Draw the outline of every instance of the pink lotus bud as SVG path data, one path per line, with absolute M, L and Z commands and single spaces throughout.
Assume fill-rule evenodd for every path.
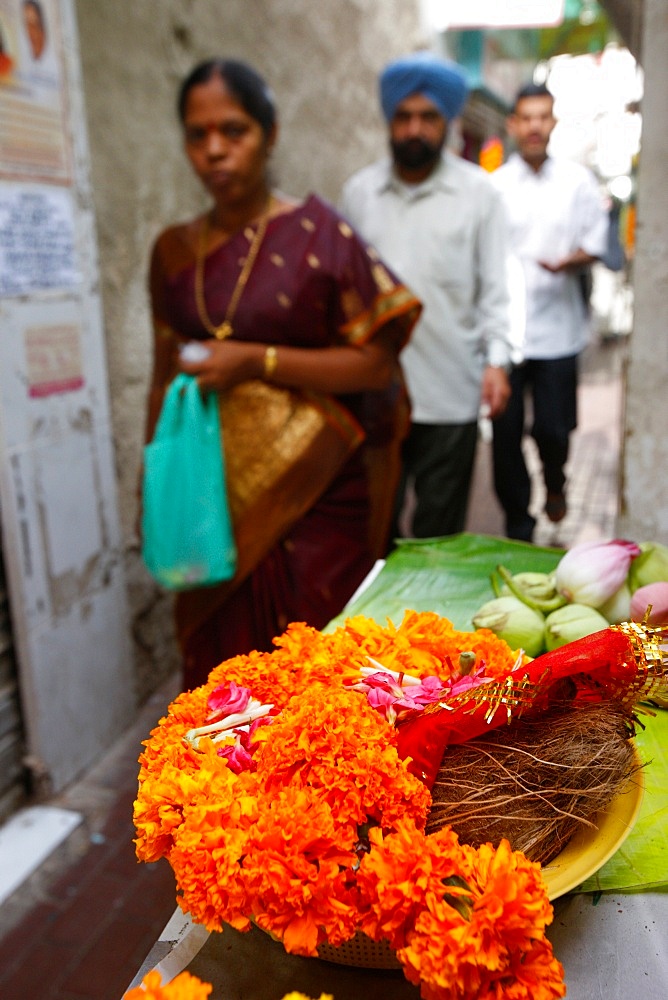
M 648 608 L 651 604 L 651 611 L 647 621 L 651 625 L 657 625 L 668 624 L 668 582 L 662 581 L 648 584 L 637 589 L 631 598 L 631 618 L 635 621 L 643 621 Z
M 632 559 L 641 553 L 640 547 L 634 542 L 623 540 L 614 540 L 605 542 L 586 542 L 575 546 L 564 555 L 556 568 L 555 577 L 557 589 L 568 601 L 597 608 L 610 598 L 621 586 L 626 579 Z

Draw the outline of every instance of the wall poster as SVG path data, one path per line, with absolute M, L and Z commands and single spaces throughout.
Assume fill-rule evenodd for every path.
M 77 288 L 81 280 L 75 254 L 75 229 L 73 197 L 70 189 L 51 185 L 22 185 L 11 183 L 0 183 L 0 296 L 24 295 L 41 290 Z
M 66 119 L 63 54 L 59 0 L 0 0 L 0 177 L 28 179 L 53 183 L 69 183 L 71 160 Z
M 64 324 L 30 327 L 24 331 L 27 377 L 30 397 L 37 398 L 72 391 L 82 388 L 84 383 L 80 330 L 75 324 Z

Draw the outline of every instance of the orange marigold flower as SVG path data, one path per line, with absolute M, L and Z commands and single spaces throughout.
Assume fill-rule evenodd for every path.
M 355 848 L 358 833 L 352 824 L 348 829 L 336 823 L 325 800 L 312 797 L 305 789 L 289 788 L 272 798 L 260 812 L 249 837 L 243 865 L 243 878 L 248 891 L 254 902 L 254 917 L 259 925 L 282 939 L 287 950 L 302 954 L 315 954 L 318 943 L 335 938 L 345 940 L 354 933 L 356 918 L 355 900 L 350 887 L 352 868 L 357 859 Z
M 479 1000 L 552 1000 L 566 996 L 563 967 L 554 956 L 550 942 L 545 939 L 534 942 L 526 951 L 512 953 L 510 957 L 509 966 L 503 977 L 494 979 L 485 985 L 484 992 L 480 993 Z
M 319 685 L 294 698 L 272 725 L 270 735 L 257 754 L 257 776 L 266 793 L 287 783 L 309 788 L 312 795 L 319 794 L 327 799 L 332 810 L 346 824 L 356 826 L 371 818 L 391 827 L 401 816 L 412 815 L 424 825 L 431 798 L 426 788 L 408 770 L 394 749 L 395 732 L 382 716 L 369 706 L 364 695 L 341 688 L 327 688 Z
M 517 654 L 490 632 L 462 633 L 436 614 L 407 611 L 399 627 L 356 616 L 328 635 L 297 622 L 275 641 L 275 651 L 234 657 L 213 669 L 205 686 L 179 696 L 146 742 L 140 758 L 139 790 L 134 809 L 137 856 L 149 862 L 166 855 L 175 872 L 180 906 L 212 931 L 226 923 L 245 931 L 254 923 L 281 940 L 289 952 L 313 956 L 324 941 L 337 946 L 360 931 L 395 948 L 409 980 L 419 984 L 425 1000 L 550 1000 L 563 995 L 563 972 L 544 935 L 552 915 L 538 867 L 505 844 L 474 849 L 461 844 L 450 828 L 428 837 L 423 832 L 432 796 L 397 753 L 400 743 L 396 729 L 370 704 L 364 691 L 352 689 L 372 659 L 398 674 L 447 681 L 458 675 L 460 653 L 470 651 L 487 677 L 502 678 L 514 668 Z M 275 706 L 271 720 L 239 739 L 252 740 L 254 769 L 235 773 L 218 751 L 213 734 L 189 733 L 207 724 L 208 698 L 219 686 L 233 683 L 248 690 L 257 703 Z M 151 979 L 152 1000 L 187 1000 Z
M 478 851 L 469 846 L 465 848 L 471 867 L 471 877 L 480 888 L 480 898 L 475 906 L 481 920 L 493 921 L 498 925 L 503 924 L 506 938 L 510 947 L 522 947 L 530 939 L 542 934 L 552 920 L 553 908 L 546 895 L 539 864 L 529 861 L 522 853 L 512 851 L 507 840 L 502 840 L 497 849 L 486 843 Z
M 470 650 L 476 654 L 476 664 L 484 662 L 486 675 L 493 678 L 504 677 L 512 668 L 519 654 L 489 630 L 466 632 L 456 630 L 450 621 L 431 612 L 406 611 L 402 622 L 397 628 L 391 624 L 384 628 L 372 621 L 361 616 L 346 620 L 344 628 L 369 655 L 391 669 L 415 674 L 420 677 L 432 675 L 448 681 L 458 670 L 459 654 Z
M 187 972 L 182 972 L 166 985 L 161 985 L 161 976 L 158 971 L 152 970 L 145 975 L 141 985 L 129 990 L 124 996 L 124 1000 L 207 1000 L 212 990 L 212 985 L 204 982 Z
M 371 847 L 370 853 L 362 859 L 357 877 L 362 910 L 361 929 L 375 941 L 384 936 L 395 949 L 405 946 L 407 932 L 414 924 L 431 895 L 444 896 L 447 883 L 449 897 L 458 905 L 469 908 L 472 891 L 462 878 L 464 856 L 457 837 L 451 829 L 445 828 L 434 835 L 427 836 L 407 820 L 398 825 L 397 831 L 383 838 L 381 830 L 372 830 L 369 836 Z M 452 910 L 451 919 L 456 925 L 462 919 L 456 905 Z
M 551 919 L 552 909 L 540 881 L 539 868 L 503 842 L 497 850 L 485 844 L 481 850 L 483 864 L 476 864 L 478 852 L 462 844 L 460 870 L 462 879 L 471 890 L 470 905 L 464 895 L 457 898 L 449 884 L 446 893 L 434 893 L 426 898 L 426 905 L 407 934 L 407 944 L 397 952 L 409 980 L 422 983 L 422 995 L 431 1000 L 459 1000 L 466 997 L 496 997 L 506 999 L 511 982 L 518 991 L 517 1000 L 538 996 L 543 1000 L 551 1000 L 564 995 L 563 970 L 553 957 L 551 947 L 544 935 L 545 924 Z M 522 977 L 518 976 L 518 968 L 531 955 L 534 963 Z M 457 910 L 459 919 L 452 914 Z
M 301 993 L 297 992 L 291 992 L 283 997 L 283 1000 L 310 1000 L 312 999 Z M 321 994 L 318 1000 L 333 1000 L 333 996 L 329 994 Z

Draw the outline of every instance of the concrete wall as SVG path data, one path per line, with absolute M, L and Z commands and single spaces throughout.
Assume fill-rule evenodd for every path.
M 641 61 L 645 76 L 645 86 L 642 104 L 643 132 L 638 181 L 638 224 L 636 256 L 634 262 L 635 319 L 631 340 L 627 385 L 621 514 L 618 531 L 622 536 L 640 540 L 657 540 L 668 544 L 668 493 L 665 488 L 668 465 L 668 406 L 665 401 L 668 381 L 668 191 L 665 166 L 668 161 L 668 132 L 664 121 L 668 102 L 668 69 L 665 59 L 668 43 L 668 8 L 664 0 L 645 0 Z
M 127 573 L 140 698 L 150 691 L 179 663 L 171 632 L 170 599 L 157 593 L 139 561 L 135 530 L 137 478 L 141 454 L 146 386 L 151 364 L 151 344 L 145 280 L 150 245 L 164 225 L 198 212 L 206 204 L 184 160 L 174 106 L 179 81 L 197 61 L 218 54 L 252 61 L 274 89 L 280 113 L 281 137 L 275 157 L 275 181 L 279 188 L 299 197 L 312 189 L 335 202 L 342 181 L 355 169 L 384 151 L 385 135 L 376 104 L 376 73 L 385 62 L 425 41 L 419 21 L 419 0 L 210 0 L 142 0 L 141 4 L 106 0 L 77 0 L 86 108 L 91 147 L 94 205 L 98 228 L 102 288 L 122 524 L 127 553 Z

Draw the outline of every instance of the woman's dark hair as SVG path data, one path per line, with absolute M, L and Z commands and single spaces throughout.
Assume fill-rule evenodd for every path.
M 216 58 L 198 64 L 183 81 L 179 90 L 177 102 L 177 110 L 180 121 L 184 123 L 187 100 L 190 92 L 195 86 L 204 84 L 217 77 L 223 81 L 230 92 L 248 114 L 258 122 L 266 136 L 271 132 L 276 122 L 276 109 L 271 91 L 261 76 L 251 67 L 242 61 Z

